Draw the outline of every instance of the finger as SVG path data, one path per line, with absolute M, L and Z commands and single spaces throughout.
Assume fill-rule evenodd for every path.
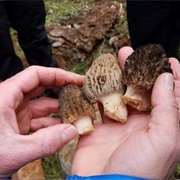
M 57 68 L 51 68 L 36 66 L 30 66 L 30 67 L 14 76 L 7 81 L 6 83 L 10 84 L 11 89 L 13 89 L 14 92 L 18 87 L 18 92 L 28 93 L 29 92 L 36 89 L 39 86 L 43 86 L 47 88 L 56 87 L 61 87 L 69 83 L 74 83 L 78 85 L 78 86 L 82 86 L 84 77 L 83 76 Z M 13 81 L 14 87 L 15 89 L 12 88 L 12 83 Z
M 133 53 L 133 49 L 130 47 L 124 47 L 120 49 L 118 53 L 118 56 L 120 64 L 122 69 L 124 68 L 124 64 L 128 56 L 132 54 Z
M 174 88 L 175 86 L 174 90 L 175 96 L 177 101 L 179 105 L 180 108 L 180 78 L 179 76 L 179 80 L 174 80 L 175 85 Z
M 154 86 L 152 94 L 152 104 L 153 108 L 151 114 L 152 118 L 151 119 L 151 127 L 158 128 L 160 132 L 161 131 L 167 130 L 169 131 L 166 131 L 166 134 L 169 135 L 168 133 L 170 133 L 174 130 L 177 130 L 179 122 L 178 113 L 178 105 L 176 100 L 175 97 L 173 89 L 173 78 L 172 74 L 168 73 L 162 73 L 157 79 Z
M 16 141 L 16 145 L 10 153 L 11 157 L 11 164 L 16 163 L 19 167 L 19 168 L 32 161 L 43 158 L 47 156 L 51 155 L 61 148 L 63 145 L 71 140 L 77 136 L 77 132 L 74 126 L 66 124 L 60 124 L 62 125 L 57 125 L 42 129 L 30 135 L 26 136 L 19 136 L 19 137 Z
M 175 58 L 169 58 L 170 64 L 171 62 L 171 67 L 173 71 L 174 81 L 175 86 L 173 87 L 175 87 L 174 91 L 177 102 L 179 107 L 180 107 L 180 73 L 179 68 L 180 70 L 180 65 L 179 61 Z M 179 115 L 180 117 L 180 114 Z
M 58 105 L 59 103 L 57 99 L 54 99 L 46 97 L 41 97 L 43 98 L 39 98 L 34 100 L 29 101 L 29 109 L 31 114 L 31 118 L 36 118 L 45 116 L 50 114 L 51 113 L 57 113 L 58 111 Z
M 171 62 L 171 67 L 173 71 L 174 78 L 175 80 L 179 79 L 180 81 L 180 73 L 179 68 L 180 70 L 180 65 L 179 61 L 175 58 L 169 58 L 170 64 Z
M 43 94 L 47 88 L 43 86 L 38 86 L 37 88 L 28 92 L 28 94 L 24 95 L 29 99 L 36 97 L 37 97 Z
M 60 124 L 61 122 L 62 121 L 58 118 L 46 117 L 41 117 L 43 118 L 32 119 L 31 122 L 31 126 L 30 124 L 31 128 L 30 131 L 33 132 L 34 132 L 42 128 L 48 127 L 54 125 Z

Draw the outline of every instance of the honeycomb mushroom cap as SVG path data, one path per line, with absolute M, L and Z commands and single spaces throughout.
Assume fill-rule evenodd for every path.
M 131 85 L 139 89 L 146 89 L 144 90 L 152 89 L 154 83 L 157 77 L 161 74 L 165 72 L 169 72 L 172 73 L 172 68 L 171 70 L 170 64 L 164 50 L 161 45 L 155 44 L 149 44 L 144 46 L 143 46 L 136 49 L 127 59 L 125 63 L 123 74 L 123 82 L 128 85 Z
M 98 100 L 96 99 L 104 95 L 110 94 L 114 92 L 124 92 L 124 85 L 121 80 L 122 78 L 122 73 L 120 67 L 116 58 L 111 54 L 104 54 L 95 59 L 92 65 L 86 74 L 84 84 L 84 90 L 87 98 L 92 102 L 94 102 Z
M 80 88 L 77 85 L 73 84 L 68 84 L 60 91 L 59 98 L 59 109 L 60 115 L 64 123 L 72 123 L 83 116 L 89 116 L 93 121 L 95 118 L 95 114 L 93 106 L 86 100 L 82 93 Z

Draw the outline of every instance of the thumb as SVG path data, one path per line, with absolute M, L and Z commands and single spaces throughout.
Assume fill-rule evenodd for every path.
M 47 128 L 41 129 L 36 132 L 32 134 L 27 136 L 23 136 L 21 139 L 18 150 L 15 152 L 20 151 L 22 151 L 17 153 L 21 155 L 20 157 L 15 160 L 20 160 L 19 164 L 26 164 L 32 161 L 45 157 L 54 153 L 61 147 L 66 143 L 68 142 L 77 136 L 77 132 L 76 128 L 72 125 L 66 124 L 59 124 L 57 125 L 51 126 Z
M 173 79 L 173 75 L 169 73 L 162 73 L 157 79 L 153 88 L 152 95 L 151 99 L 153 108 L 151 114 L 151 122 L 162 130 L 165 129 L 171 131 L 175 130 L 176 127 L 176 130 L 179 126 L 178 109 L 178 105 L 175 97 L 173 88 L 174 86 Z
M 119 62 L 122 69 L 124 69 L 124 65 L 127 58 L 127 57 L 133 53 L 133 49 L 130 47 L 126 46 L 124 47 L 123 47 L 119 50 L 118 55 Z

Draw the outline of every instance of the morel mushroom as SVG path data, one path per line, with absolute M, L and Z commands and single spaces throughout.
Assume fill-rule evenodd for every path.
M 93 107 L 87 100 L 83 95 L 81 90 L 77 85 L 73 84 L 69 84 L 62 88 L 61 92 L 60 90 L 59 99 L 59 109 L 60 115 L 64 123 L 74 124 L 77 129 L 77 130 L 81 136 L 82 135 L 87 134 L 93 131 L 93 126 L 92 122 L 95 118 L 95 112 Z
M 144 111 L 149 109 L 151 105 L 151 92 L 155 81 L 157 77 L 161 74 L 165 72 L 168 72 L 172 73 L 172 71 L 170 67 L 170 64 L 164 50 L 160 45 L 156 44 L 149 44 L 138 48 L 129 56 L 125 62 L 125 64 L 123 74 L 123 82 L 127 85 L 127 89 L 125 94 L 123 97 L 123 101 L 133 107 L 141 111 Z
M 122 100 L 122 97 L 124 93 L 124 85 L 121 80 L 122 80 L 122 72 L 118 63 L 117 59 L 111 54 L 104 54 L 95 59 L 92 65 L 87 72 L 85 76 L 84 87 L 85 94 L 88 99 L 93 103 L 94 102 L 100 102 L 103 104 L 104 110 L 104 114 L 109 117 L 117 121 L 124 122 L 126 122 L 127 118 L 127 110 L 126 106 Z

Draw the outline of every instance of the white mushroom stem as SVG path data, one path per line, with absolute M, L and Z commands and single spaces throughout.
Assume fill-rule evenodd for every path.
M 98 100 L 103 104 L 104 110 L 105 115 L 117 121 L 119 121 L 123 123 L 126 122 L 128 113 L 127 110 L 126 106 L 122 100 L 122 96 L 124 96 L 120 93 L 111 93 L 111 94 L 100 97 Z
M 87 134 L 93 131 L 94 129 L 93 127 L 91 118 L 88 116 L 82 116 L 82 117 L 74 122 L 73 123 L 77 129 L 78 133 L 81 135 Z
M 138 89 L 130 85 L 128 85 L 127 88 L 126 92 L 122 98 L 125 104 L 128 104 L 133 107 L 137 109 L 137 110 L 144 111 L 148 110 L 150 108 L 151 104 L 151 92 L 150 90 L 146 90 Z

